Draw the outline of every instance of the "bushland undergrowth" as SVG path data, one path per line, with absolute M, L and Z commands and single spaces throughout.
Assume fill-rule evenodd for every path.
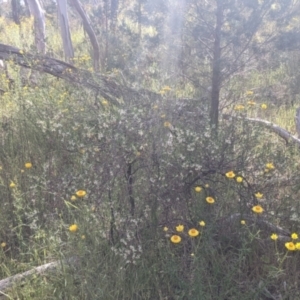
M 5 92 L 1 95 L 2 106 L 1 110 L 0 189 L 2 198 L 0 226 L 1 246 L 1 279 L 47 262 L 74 256 L 79 257 L 79 264 L 63 268 L 58 271 L 28 279 L 28 283 L 4 291 L 9 299 L 298 299 L 300 243 L 298 239 L 299 227 L 299 149 L 292 145 L 287 145 L 274 134 L 254 124 L 235 119 L 222 121 L 218 133 L 211 131 L 208 120 L 207 105 L 199 100 L 176 100 L 172 93 L 173 86 L 160 86 L 162 97 L 160 101 L 145 95 L 141 100 L 123 104 L 118 108 L 89 91 L 43 74 L 39 75 L 38 84 L 24 83 L 17 76 L 21 70 L 11 63 L 10 70 L 16 74 L 12 87 L 5 73 L 1 75 L 0 84 Z M 270 113 L 268 106 L 256 105 L 248 98 L 242 109 L 232 109 L 233 115 L 243 115 L 244 111 L 262 116 Z

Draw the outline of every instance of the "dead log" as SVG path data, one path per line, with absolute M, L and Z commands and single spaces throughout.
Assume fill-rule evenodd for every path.
M 33 275 L 40 275 L 44 273 L 56 270 L 60 267 L 64 265 L 74 266 L 78 264 L 80 258 L 76 257 L 72 257 L 70 258 L 53 262 L 42 265 L 34 268 L 25 272 L 14 275 L 4 279 L 0 280 L 0 293 L 5 296 L 4 291 L 11 287 L 15 284 L 19 284 L 23 281 L 29 277 Z

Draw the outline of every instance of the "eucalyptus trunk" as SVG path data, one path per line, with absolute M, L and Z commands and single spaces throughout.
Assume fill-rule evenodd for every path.
M 80 0 L 71 0 L 71 2 L 81 17 L 83 21 L 84 28 L 88 35 L 90 39 L 93 49 L 93 66 L 95 71 L 99 71 L 100 67 L 99 63 L 100 61 L 100 50 L 95 33 L 91 25 L 88 17 L 79 1 Z
M 45 40 L 45 15 L 40 3 L 39 0 L 27 0 L 27 2 L 30 12 L 31 15 L 34 16 L 34 24 L 35 44 L 38 52 L 42 54 L 45 54 L 46 45 Z
M 57 0 L 58 8 L 58 14 L 62 40 L 63 40 L 63 44 L 65 59 L 67 61 L 74 57 L 74 52 L 71 37 L 69 28 L 69 24 L 67 10 L 67 1 L 65 0 Z

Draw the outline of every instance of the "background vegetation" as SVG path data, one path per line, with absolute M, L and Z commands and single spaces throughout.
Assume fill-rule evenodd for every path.
M 91 90 L 42 73 L 22 68 L 9 59 L 4 64 L 0 79 L 1 99 L 0 122 L 0 180 L 1 202 L 0 235 L 1 279 L 53 261 L 62 261 L 61 267 L 52 272 L 32 277 L 1 292 L 8 299 L 251 299 L 299 299 L 300 230 L 299 225 L 299 145 L 286 142 L 275 133 L 255 122 L 248 122 L 247 117 L 264 119 L 275 123 L 296 135 L 294 118 L 299 102 L 298 40 L 300 19 L 297 1 L 159 1 L 124 1 L 87 1 L 83 4 L 99 42 L 101 57 L 101 73 L 109 81 L 126 90 L 131 87 L 132 95 L 120 97 L 118 106 Z M 1 3 L 1 43 L 19 47 L 24 55 L 36 52 L 32 30 L 34 20 L 29 16 L 25 6 L 20 6 L 20 24 L 16 24 L 8 3 Z M 93 72 L 93 51 L 76 13 L 70 7 L 69 20 L 75 55 L 71 63 L 78 67 Z M 52 1 L 41 1 L 46 13 L 46 55 L 64 60 L 63 44 L 57 27 L 56 6 Z M 65 258 L 74 258 L 73 263 L 63 264 Z

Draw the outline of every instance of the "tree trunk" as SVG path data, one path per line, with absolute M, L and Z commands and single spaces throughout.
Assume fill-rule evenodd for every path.
M 58 7 L 59 23 L 60 23 L 61 35 L 63 42 L 64 52 L 65 56 L 65 60 L 69 62 L 70 58 L 74 58 L 74 52 L 70 34 L 68 18 L 67 11 L 67 1 L 65 0 L 57 0 Z
M 89 36 L 93 49 L 93 60 L 94 70 L 98 72 L 100 68 L 99 64 L 100 60 L 100 50 L 95 33 L 91 25 L 88 17 L 82 7 L 79 1 L 80 0 L 71 0 L 71 2 L 81 17 L 83 21 L 84 28 L 87 33 Z
M 35 44 L 38 52 L 42 54 L 45 54 L 45 50 L 46 46 L 45 41 L 45 17 L 44 12 L 39 1 L 40 0 L 27 0 L 27 2 L 30 12 L 30 14 L 34 16 L 34 24 Z
M 115 28 L 116 23 L 117 19 L 118 9 L 119 4 L 119 0 L 111 0 L 111 27 L 113 31 Z
M 20 24 L 20 14 L 21 6 L 19 0 L 12 0 L 11 4 L 12 10 L 12 16 L 13 20 L 16 24 Z
M 223 0 L 217 0 L 216 17 L 216 24 L 214 37 L 213 60 L 212 65 L 213 69 L 212 78 L 211 103 L 210 112 L 210 122 L 211 126 L 217 130 L 219 118 L 219 101 L 221 85 L 221 66 L 220 62 L 221 58 L 221 31 L 223 19 Z

